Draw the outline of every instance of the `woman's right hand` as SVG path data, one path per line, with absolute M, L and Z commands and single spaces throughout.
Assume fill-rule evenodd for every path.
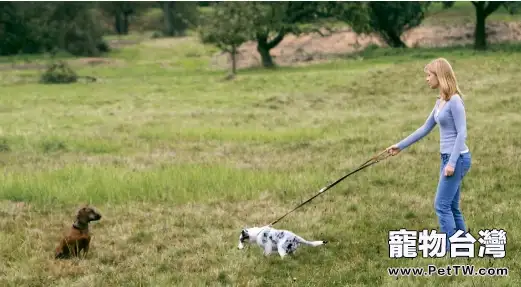
M 400 152 L 400 148 L 395 144 L 396 145 L 393 145 L 387 148 L 386 151 L 392 155 L 392 156 L 396 155 Z

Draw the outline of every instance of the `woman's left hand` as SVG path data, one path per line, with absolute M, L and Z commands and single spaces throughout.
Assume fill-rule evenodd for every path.
M 453 166 L 447 164 L 444 170 L 445 177 L 446 176 L 452 176 L 454 173 L 454 167 L 451 167 Z

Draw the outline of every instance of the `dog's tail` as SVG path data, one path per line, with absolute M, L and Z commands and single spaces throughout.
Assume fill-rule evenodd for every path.
M 316 241 L 309 241 L 304 239 L 304 238 L 297 236 L 298 239 L 300 243 L 314 247 L 320 246 L 325 244 L 329 242 L 324 240 Z
M 326 244 L 328 242 L 326 241 L 309 241 L 305 243 L 307 244 L 314 247 Z

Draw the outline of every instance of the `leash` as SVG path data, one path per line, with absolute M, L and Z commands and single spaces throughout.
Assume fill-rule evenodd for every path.
M 351 175 L 363 169 L 379 162 L 380 161 L 385 159 L 391 155 L 385 150 L 375 155 L 354 170 L 345 175 L 329 185 L 324 187 L 315 195 L 307 200 L 303 202 L 293 209 L 269 224 L 271 226 L 283 219 L 285 217 L 299 208 L 310 202 L 314 199 L 346 178 Z

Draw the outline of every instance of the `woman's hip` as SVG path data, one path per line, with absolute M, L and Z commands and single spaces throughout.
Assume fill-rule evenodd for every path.
M 470 151 L 460 154 L 456 162 L 456 166 L 454 166 L 454 175 L 458 174 L 462 177 L 467 173 L 470 168 L 472 164 L 472 156 L 470 152 Z M 443 172 L 445 168 L 449 161 L 451 154 L 441 153 L 440 156 L 441 163 L 440 168 L 440 172 L 443 176 Z

